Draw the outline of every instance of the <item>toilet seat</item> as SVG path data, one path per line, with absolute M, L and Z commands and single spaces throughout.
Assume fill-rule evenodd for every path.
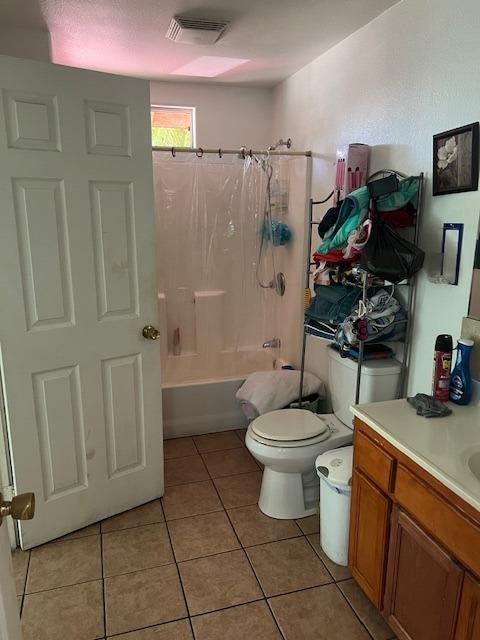
M 330 437 L 331 433 L 330 429 L 326 429 L 328 430 L 320 436 L 302 440 L 280 441 L 269 440 L 257 435 L 250 426 L 247 431 L 247 432 L 252 439 L 259 443 L 270 447 L 293 448 L 305 447 L 319 443 L 326 440 Z
M 301 409 L 286 409 L 269 412 L 255 419 L 248 428 L 249 435 L 258 442 L 271 446 L 282 447 L 299 447 L 311 445 L 325 440 L 330 437 L 332 430 L 331 426 L 321 417 L 309 411 Z

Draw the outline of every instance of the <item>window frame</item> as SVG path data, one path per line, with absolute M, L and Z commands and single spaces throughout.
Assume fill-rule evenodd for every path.
M 150 104 L 150 114 L 155 111 L 164 111 L 190 113 L 191 119 L 191 141 L 190 148 L 196 148 L 196 107 L 188 106 L 173 105 L 159 104 Z

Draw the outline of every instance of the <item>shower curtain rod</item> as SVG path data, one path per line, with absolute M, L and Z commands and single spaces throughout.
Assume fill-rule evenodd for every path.
M 244 147 L 239 149 L 227 149 L 217 148 L 219 149 L 195 147 L 197 148 L 187 147 L 178 147 L 152 146 L 152 151 L 170 152 L 173 157 L 175 157 L 176 153 L 193 153 L 199 158 L 206 154 L 215 154 L 221 157 L 224 155 L 233 155 L 242 156 L 245 158 L 248 156 L 258 156 L 262 155 L 279 156 L 311 157 L 311 151 L 298 151 L 256 150 L 248 149 Z

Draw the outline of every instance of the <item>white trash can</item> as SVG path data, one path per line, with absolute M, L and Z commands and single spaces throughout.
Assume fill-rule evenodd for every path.
M 315 464 L 320 481 L 320 543 L 327 556 L 335 563 L 344 566 L 348 566 L 348 548 L 351 490 L 352 467 L 353 463 L 353 445 L 328 451 L 318 456 Z

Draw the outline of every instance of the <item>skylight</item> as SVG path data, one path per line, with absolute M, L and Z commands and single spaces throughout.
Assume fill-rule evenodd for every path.
M 197 76 L 202 77 L 216 77 L 242 65 L 250 61 L 249 59 L 232 58 L 212 56 L 202 56 L 170 72 L 171 75 Z

